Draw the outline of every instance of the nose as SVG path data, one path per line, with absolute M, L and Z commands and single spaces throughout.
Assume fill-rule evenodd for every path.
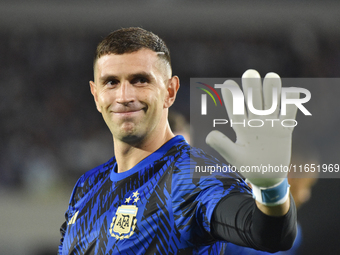
M 133 85 L 131 84 L 127 81 L 123 81 L 120 85 L 117 92 L 117 96 L 116 99 L 117 103 L 123 104 L 127 104 L 134 101 L 135 99 L 135 91 Z

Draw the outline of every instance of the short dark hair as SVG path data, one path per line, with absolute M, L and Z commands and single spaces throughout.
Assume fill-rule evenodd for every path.
M 159 57 L 165 60 L 171 66 L 170 52 L 164 41 L 152 32 L 143 29 L 138 27 L 132 27 L 128 28 L 123 28 L 115 31 L 111 33 L 100 42 L 97 47 L 96 52 L 94 59 L 94 65 L 101 56 L 109 54 L 119 54 L 130 53 L 135 52 L 143 48 L 149 49 L 155 52 L 162 52 L 165 54 L 159 54 Z

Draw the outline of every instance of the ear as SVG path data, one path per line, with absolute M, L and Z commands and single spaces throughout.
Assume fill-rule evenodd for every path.
M 97 88 L 96 84 L 92 81 L 89 82 L 90 86 L 91 94 L 93 95 L 96 106 L 98 111 L 101 113 L 101 108 L 99 107 L 98 100 Z
M 167 93 L 168 93 L 164 103 L 164 108 L 169 108 L 174 102 L 176 98 L 177 93 L 180 86 L 180 84 L 178 76 L 173 76 L 169 81 L 169 83 L 167 89 Z

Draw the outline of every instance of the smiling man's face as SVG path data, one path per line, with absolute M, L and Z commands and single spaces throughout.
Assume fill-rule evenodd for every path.
M 95 64 L 94 76 L 94 82 L 90 81 L 91 91 L 95 100 L 97 108 L 102 115 L 114 138 L 129 143 L 137 142 L 145 138 L 153 132 L 161 132 L 167 122 L 167 108 L 171 105 L 173 101 L 169 100 L 169 84 L 171 80 L 170 74 L 166 63 L 152 50 L 144 48 L 135 52 L 118 55 L 116 54 L 110 54 L 100 57 Z

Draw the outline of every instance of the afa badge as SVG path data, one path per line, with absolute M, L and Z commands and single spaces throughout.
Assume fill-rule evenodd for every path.
M 138 207 L 133 203 L 137 203 L 139 199 L 139 195 L 138 191 L 134 192 L 133 191 L 133 196 L 128 198 L 126 198 L 125 202 L 126 204 L 118 207 L 115 217 L 113 217 L 110 227 L 110 232 L 111 236 L 121 240 L 124 239 L 131 237 L 133 234 L 136 227 L 137 220 L 136 217 L 138 211 Z M 128 203 L 133 200 L 132 205 Z

